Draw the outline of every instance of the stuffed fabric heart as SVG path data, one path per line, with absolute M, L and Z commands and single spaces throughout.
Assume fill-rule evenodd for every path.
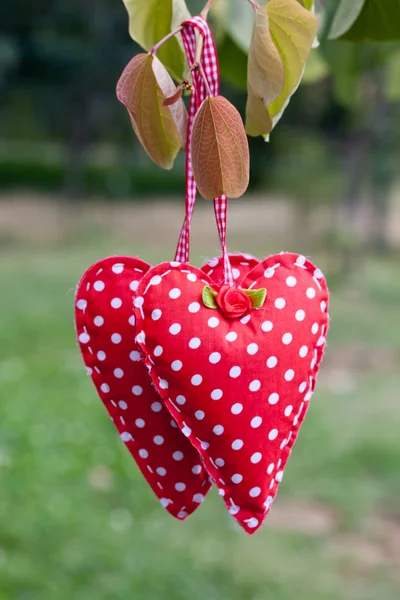
M 140 282 L 135 301 L 135 310 L 138 334 L 136 339 L 143 352 L 153 382 L 171 414 L 202 457 L 207 470 L 216 484 L 230 512 L 248 533 L 254 533 L 262 523 L 275 497 L 287 461 L 309 405 L 323 353 L 328 326 L 328 293 L 322 273 L 303 257 L 295 254 L 283 253 L 264 260 L 244 277 L 239 288 L 222 285 L 218 288 L 205 273 L 187 264 L 165 263 L 150 269 Z M 259 299 L 266 295 L 260 309 L 255 309 L 249 301 L 252 292 Z
M 76 297 L 76 328 L 83 359 L 99 395 L 128 449 L 137 463 L 141 471 L 163 506 L 174 516 L 182 520 L 198 508 L 210 487 L 208 477 L 197 452 L 177 427 L 151 383 L 135 342 L 135 318 L 133 308 L 133 299 L 139 281 L 149 268 L 147 264 L 136 258 L 122 257 L 111 257 L 100 261 L 89 269 L 80 282 Z

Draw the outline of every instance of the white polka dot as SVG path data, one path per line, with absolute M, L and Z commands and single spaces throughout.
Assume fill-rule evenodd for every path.
M 271 475 L 273 471 L 275 466 L 274 463 L 273 463 L 269 464 L 269 465 L 267 469 L 267 474 L 270 475 Z
M 327 309 L 327 303 L 324 301 L 323 300 L 320 304 L 321 312 L 325 313 Z
M 267 278 L 272 278 L 274 276 L 275 272 L 276 271 L 272 268 L 267 268 L 264 272 L 264 277 Z
M 167 470 L 166 469 L 162 467 L 158 467 L 156 470 L 156 471 L 158 475 L 163 477 L 167 474 Z
M 316 294 L 316 292 L 314 288 L 308 288 L 306 292 L 307 297 L 310 299 L 311 299 L 315 298 Z
M 180 360 L 176 360 L 172 362 L 171 367 L 173 371 L 180 371 L 182 368 L 183 364 Z
M 272 356 L 267 360 L 266 364 L 268 368 L 273 368 L 278 364 L 278 360 L 277 357 L 273 356 Z
M 134 306 L 137 308 L 139 308 L 143 306 L 144 302 L 144 298 L 140 296 L 134 299 Z
M 135 292 L 137 291 L 139 285 L 139 281 L 132 281 L 129 286 L 132 291 Z
M 177 451 L 172 454 L 174 461 L 181 461 L 183 458 L 183 453 L 181 451 Z
M 104 290 L 105 289 L 105 285 L 103 281 L 99 280 L 95 282 L 93 288 L 94 286 L 94 290 L 99 292 Z
M 98 327 L 102 326 L 104 323 L 104 318 L 101 316 L 96 316 L 94 319 L 94 324 Z
M 313 392 L 309 392 L 305 395 L 304 400 L 305 402 L 309 402 L 311 399 L 313 395 Z
M 150 281 L 150 285 L 154 285 L 155 286 L 160 284 L 162 280 L 162 278 L 158 275 L 154 276 L 153 276 Z
M 304 310 L 301 309 L 297 311 L 295 315 L 296 320 L 300 322 L 304 320 L 306 315 Z
M 241 413 L 243 409 L 243 405 L 240 403 L 236 403 L 232 406 L 231 410 L 232 414 L 233 414 L 237 415 Z
M 261 327 L 264 332 L 270 332 L 273 328 L 273 323 L 270 321 L 266 321 L 262 323 Z
M 251 463 L 256 464 L 258 464 L 262 459 L 262 454 L 259 452 L 255 452 L 251 457 Z
M 218 389 L 214 389 L 211 394 L 211 398 L 214 400 L 219 400 L 222 398 L 223 394 L 222 390 Z
M 221 354 L 217 352 L 215 352 L 211 354 L 209 358 L 209 362 L 213 364 L 217 364 L 221 359 Z
M 320 279 L 324 277 L 322 271 L 318 268 L 316 269 L 315 269 L 314 273 L 314 277 L 318 279 Z
M 124 269 L 124 265 L 119 263 L 118 264 L 114 264 L 112 267 L 112 271 L 116 274 L 120 274 L 122 273 Z
M 240 271 L 236 268 L 233 268 L 232 271 L 233 278 L 236 280 L 239 279 L 240 275 Z
M 198 420 L 203 420 L 205 416 L 205 415 L 204 411 L 200 410 L 199 410 L 195 412 L 195 418 Z
M 238 484 L 242 482 L 243 478 L 244 477 L 240 474 L 234 474 L 231 478 L 231 479 L 234 484 Z
M 126 432 L 122 432 L 120 436 L 123 442 L 128 442 L 133 439 L 130 433 Z
M 164 439 L 161 435 L 157 435 L 153 438 L 153 442 L 157 445 L 162 445 L 164 443 Z
M 180 482 L 175 484 L 175 489 L 180 492 L 182 492 L 186 489 L 186 485 L 184 483 Z
M 177 335 L 181 330 L 181 325 L 177 323 L 174 324 L 169 327 L 169 332 L 173 335 Z
M 292 342 L 293 338 L 293 335 L 290 333 L 285 333 L 282 338 L 282 341 L 284 345 L 288 345 Z
M 287 444 L 289 442 L 285 439 L 284 439 L 281 444 L 280 447 L 281 450 L 283 450 Z
M 189 347 L 192 349 L 196 349 L 200 347 L 201 343 L 201 340 L 198 338 L 192 338 L 189 343 Z
M 191 382 L 193 386 L 198 386 L 202 383 L 203 379 L 201 375 L 197 374 L 191 378 Z
M 259 487 L 255 487 L 250 490 L 249 495 L 254 498 L 258 497 L 261 493 L 261 488 Z
M 178 429 L 178 426 L 176 422 L 172 419 L 170 422 L 170 426 L 175 429 Z
M 100 386 L 100 390 L 104 393 L 106 393 L 110 392 L 110 386 L 108 384 L 104 383 Z
M 269 396 L 268 400 L 269 404 L 274 405 L 279 401 L 279 394 L 275 393 L 273 393 Z
M 196 282 L 197 280 L 197 276 L 195 274 L 191 273 L 190 272 L 187 276 L 187 279 L 192 282 Z
M 152 402 L 151 408 L 153 412 L 160 412 L 162 409 L 162 404 L 159 402 L 154 402 L 153 404 Z
M 197 493 L 198 494 L 194 494 L 193 498 L 193 502 L 200 504 L 204 501 L 205 497 L 203 494 Z
M 138 396 L 142 394 L 143 390 L 143 388 L 141 386 L 137 385 L 132 387 L 132 391 L 133 395 Z
M 286 306 L 286 302 L 285 299 L 281 298 L 277 298 L 275 302 L 275 307 L 278 309 L 282 309 Z
M 291 405 L 290 405 L 286 407 L 284 413 L 286 417 L 289 417 L 291 414 L 293 410 L 293 406 Z
M 226 335 L 226 339 L 228 342 L 232 342 L 236 341 L 237 337 L 238 337 L 236 332 L 230 332 Z
M 122 305 L 122 300 L 119 298 L 113 298 L 111 302 L 111 306 L 115 309 L 117 309 L 121 307 Z
M 142 331 L 136 335 L 135 340 L 137 344 L 144 344 L 145 342 L 145 335 L 144 331 Z
M 169 506 L 172 502 L 170 499 L 165 498 L 161 498 L 160 501 L 161 505 L 165 508 Z
M 117 379 L 121 379 L 124 375 L 123 369 L 117 368 L 115 369 L 114 370 L 114 375 Z
M 294 371 L 291 369 L 290 369 L 286 371 L 284 377 L 286 381 L 292 381 L 295 375 Z
M 221 436 L 224 431 L 224 427 L 221 425 L 216 425 L 213 429 L 214 434 L 219 436 L 220 434 Z
M 254 518 L 250 518 L 247 522 L 248 527 L 252 529 L 254 529 L 259 525 L 259 521 L 257 518 L 253 517 Z
M 120 401 L 119 400 L 118 405 L 121 410 L 127 410 L 128 406 L 128 404 L 124 401 Z
M 76 307 L 81 310 L 85 310 L 87 306 L 87 301 L 83 299 L 77 300 Z
M 162 389 L 168 389 L 169 385 L 168 382 L 164 379 L 159 378 L 159 387 Z
M 152 320 L 156 321 L 160 319 L 162 315 L 162 311 L 160 309 L 156 309 L 152 311 Z
M 302 393 L 306 390 L 307 384 L 306 382 L 302 382 L 299 387 L 299 392 Z
M 111 339 L 112 343 L 117 344 L 119 344 L 122 340 L 122 336 L 119 334 L 118 333 L 114 333 L 113 335 L 112 333 Z
M 325 344 L 326 340 L 324 336 L 322 336 L 318 339 L 317 343 L 317 347 L 323 346 Z
M 240 321 L 242 324 L 246 324 L 250 321 L 251 315 L 247 315 L 243 316 L 240 320 Z
M 240 376 L 241 372 L 241 368 L 239 366 L 235 366 L 231 368 L 229 373 L 230 377 L 234 378 L 238 378 Z
M 255 380 L 251 382 L 249 386 L 250 391 L 255 392 L 257 392 L 261 387 L 261 383 L 259 380 Z
M 129 357 L 131 361 L 136 362 L 140 361 L 141 357 L 140 353 L 137 351 L 132 351 L 129 356 Z
M 295 265 L 300 267 L 304 267 L 306 262 L 306 258 L 302 255 L 299 255 L 297 259 Z
M 319 327 L 318 323 L 314 323 L 312 326 L 311 330 L 312 334 L 316 335 L 318 333 Z
M 219 467 L 223 467 L 225 465 L 225 461 L 221 458 L 217 458 L 215 461 L 215 464 Z
M 301 358 L 305 358 L 307 356 L 308 352 L 308 347 L 306 346 L 302 346 L 300 349 L 299 354 Z
M 236 439 L 232 444 L 232 449 L 235 450 L 239 450 L 243 447 L 244 443 L 243 440 L 239 439 Z
M 136 316 L 132 315 L 130 316 L 128 321 L 131 326 L 134 326 L 136 321 L 135 317 Z
M 89 367 L 86 367 L 86 371 L 89 376 L 91 376 L 93 373 L 93 369 Z
M 250 422 L 252 428 L 259 428 L 262 423 L 262 418 L 258 416 L 256 417 L 255 417 L 251 420 L 251 424 Z
M 143 419 L 139 418 L 137 420 L 136 418 L 135 425 L 139 428 L 144 428 L 145 426 L 145 421 Z
M 193 313 L 197 313 L 200 309 L 200 305 L 198 302 L 194 302 L 190 304 L 188 308 L 189 312 L 195 314 Z
M 79 335 L 79 340 L 81 344 L 87 344 L 90 340 L 90 336 L 88 334 L 84 332 Z
M 295 287 L 297 283 L 296 277 L 290 276 L 286 279 L 286 283 L 288 287 Z
M 269 440 L 273 441 L 274 440 L 277 438 L 278 434 L 278 430 L 277 429 L 273 429 L 269 432 L 268 436 Z
M 254 355 L 257 353 L 258 349 L 258 345 L 254 343 L 252 343 L 248 345 L 247 349 L 247 353 L 250 355 Z
M 240 507 L 235 505 L 229 508 L 229 512 L 232 516 L 236 515 L 240 511 Z
M 186 398 L 182 395 L 178 395 L 176 398 L 176 400 L 177 404 L 182 405 L 184 405 L 186 402 Z
M 169 297 L 172 299 L 176 299 L 180 297 L 181 295 L 181 290 L 177 288 L 173 288 L 169 293 Z
M 283 477 L 283 471 L 280 471 L 276 474 L 275 479 L 277 482 L 281 482 Z
M 211 328 L 216 328 L 219 324 L 219 319 L 215 317 L 211 317 L 208 321 L 208 326 Z
M 313 358 L 310 364 L 311 371 L 312 370 L 313 370 L 316 364 L 316 358 Z
M 163 352 L 163 348 L 159 345 L 155 347 L 154 352 L 153 351 L 154 356 L 159 357 Z
M 106 355 L 104 351 L 100 351 L 97 353 L 97 357 L 99 361 L 104 361 L 106 359 Z
M 201 465 L 195 465 L 192 469 L 192 473 L 196 475 L 198 475 L 202 472 L 202 468 Z
M 171 267 L 176 268 L 180 266 L 181 264 L 180 262 L 176 261 L 171 261 L 170 264 Z
M 149 455 L 148 451 L 145 449 L 140 449 L 139 452 L 139 456 L 144 459 L 147 459 Z

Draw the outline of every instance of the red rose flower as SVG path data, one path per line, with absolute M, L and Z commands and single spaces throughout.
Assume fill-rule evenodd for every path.
M 230 319 L 234 319 L 242 317 L 249 313 L 252 307 L 252 303 L 250 297 L 241 289 L 224 284 L 221 288 L 215 299 L 218 306 L 226 318 Z

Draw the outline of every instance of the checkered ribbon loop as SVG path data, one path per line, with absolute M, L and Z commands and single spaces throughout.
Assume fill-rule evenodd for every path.
M 187 137 L 186 176 L 185 217 L 175 256 L 176 262 L 189 262 L 190 232 L 190 227 L 197 195 L 197 188 L 193 174 L 191 150 L 191 139 L 194 119 L 199 108 L 208 95 L 207 89 L 203 76 L 204 75 L 207 80 L 211 96 L 219 96 L 220 84 L 219 68 L 215 43 L 207 22 L 202 17 L 198 16 L 183 23 L 182 35 L 183 43 L 187 59 L 192 71 L 193 88 L 190 100 Z M 228 198 L 224 195 L 214 200 L 214 208 L 224 261 L 224 281 L 230 285 L 234 284 L 233 276 L 226 244 L 226 229 Z M 196 54 L 196 30 L 203 38 L 203 48 L 201 58 L 202 74 L 199 68 L 195 68 Z

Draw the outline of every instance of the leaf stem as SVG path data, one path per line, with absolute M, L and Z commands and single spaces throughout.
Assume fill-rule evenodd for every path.
M 207 19 L 208 15 L 209 12 L 214 2 L 214 0 L 207 0 L 206 4 L 200 14 L 201 17 L 205 20 Z
M 161 40 L 151 48 L 150 53 L 150 54 L 154 55 L 159 49 L 162 45 L 164 45 L 167 41 L 173 37 L 174 37 L 180 33 L 182 29 L 182 25 L 180 27 L 176 29 L 168 34 Z
M 199 63 L 195 66 L 196 69 L 197 67 L 202 77 L 206 88 L 208 98 L 212 96 L 208 81 L 202 65 L 203 64 Z
M 251 5 L 254 11 L 256 12 L 260 9 L 260 5 L 254 0 L 248 0 L 248 1 Z

